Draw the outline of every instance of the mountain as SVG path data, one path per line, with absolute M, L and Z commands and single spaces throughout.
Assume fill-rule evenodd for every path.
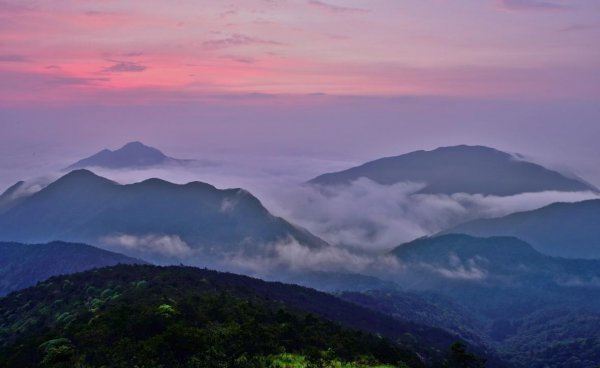
M 52 276 L 73 273 L 95 268 L 120 264 L 142 264 L 146 262 L 119 254 L 99 249 L 88 245 L 59 242 L 55 242 L 44 244 L 27 244 L 4 242 L 0 242 L 0 292 L 0 296 L 7 294 L 12 291 L 21 289 L 31 286 Z
M 490 287 L 501 289 L 514 290 L 513 286 L 518 285 L 520 289 L 539 288 L 539 293 L 550 294 L 554 291 L 565 289 L 577 290 L 578 286 L 591 288 L 591 293 L 600 291 L 600 260 L 567 259 L 545 255 L 535 250 L 531 245 L 517 238 L 497 236 L 486 238 L 481 238 L 460 234 L 449 234 L 439 236 L 422 238 L 399 246 L 391 252 L 412 272 L 430 274 L 429 280 L 416 278 L 414 286 L 437 284 L 437 279 L 448 285 L 461 284 Z
M 192 160 L 187 160 L 175 159 L 167 156 L 157 149 L 152 147 L 147 146 L 140 142 L 129 142 L 119 149 L 113 151 L 105 149 L 89 157 L 82 159 L 64 169 L 68 171 L 75 169 L 94 167 L 98 167 L 112 169 L 137 168 L 174 164 L 184 164 L 192 162 Z
M 206 183 L 196 182 L 180 185 L 157 179 L 151 179 L 135 184 L 121 185 L 82 169 L 70 172 L 0 215 L 0 240 L 32 243 L 59 240 L 91 244 L 150 260 L 189 260 L 195 257 L 207 260 L 213 256 L 242 256 L 271 251 L 277 245 L 284 246 L 290 242 L 312 248 L 326 246 L 326 242 L 306 231 L 270 214 L 257 198 L 242 189 L 220 190 Z
M 534 248 L 543 253 L 551 255 L 572 258 L 579 258 L 596 259 L 600 258 L 600 200 L 588 200 L 574 203 L 555 203 L 536 210 L 516 213 L 500 218 L 478 220 L 466 223 L 445 231 L 443 233 L 462 233 L 477 236 L 492 236 L 497 235 L 516 236 L 530 243 Z
M 449 345 L 455 337 L 441 330 L 403 322 L 323 293 L 299 286 L 267 282 L 239 275 L 186 267 L 138 266 L 109 267 L 67 276 L 54 277 L 34 287 L 14 293 L 0 300 L 0 367 L 63 366 L 110 367 L 149 366 L 211 367 L 305 366 L 290 364 L 273 364 L 275 360 L 307 360 L 313 365 L 324 366 L 336 361 L 362 362 L 361 367 L 385 363 L 405 367 L 440 366 Z
M 420 239 L 402 245 L 391 251 L 403 265 L 403 271 L 396 275 L 395 282 L 414 293 L 436 293 L 450 299 L 452 304 L 429 299 L 428 304 L 419 304 L 400 295 L 380 293 L 374 299 L 372 294 L 351 297 L 360 304 L 378 311 L 400 316 L 420 324 L 432 318 L 428 315 L 406 313 L 407 305 L 425 305 L 421 309 L 434 311 L 437 316 L 449 316 L 449 321 L 431 322 L 471 341 L 481 341 L 496 348 L 504 359 L 520 367 L 592 368 L 600 358 L 600 314 L 596 313 L 600 306 L 600 260 L 568 259 L 541 254 L 526 242 L 513 237 L 478 238 L 461 234 L 450 234 Z
M 20 195 L 20 190 L 24 187 L 25 183 L 24 181 L 19 181 L 10 187 L 4 192 L 0 196 L 0 213 L 5 212 L 13 206 L 17 204 L 24 197 Z
M 462 193 L 507 196 L 528 192 L 555 191 L 598 191 L 598 189 L 578 179 L 570 178 L 561 174 L 507 153 L 489 147 L 460 145 L 462 146 L 444 147 L 429 151 L 421 150 L 398 156 L 379 159 L 339 172 L 323 174 L 309 181 L 310 184 L 321 185 L 340 185 L 349 183 L 363 177 L 384 185 L 390 185 L 402 182 L 422 183 L 424 186 L 419 193 L 432 194 L 445 194 Z
M 316 271 L 301 270 L 296 272 L 280 272 L 266 276 L 267 279 L 296 284 L 326 292 L 355 291 L 380 290 L 381 289 L 390 290 L 394 290 L 398 288 L 397 284 L 393 282 L 380 279 L 376 277 L 355 273 Z
M 414 322 L 420 324 L 438 327 L 456 334 L 463 340 L 478 345 L 490 344 L 489 338 L 483 333 L 484 323 L 467 310 L 459 305 L 450 298 L 439 294 L 397 290 L 380 289 L 357 292 L 353 291 L 346 291 L 336 294 L 339 298 L 395 317 L 401 320 Z

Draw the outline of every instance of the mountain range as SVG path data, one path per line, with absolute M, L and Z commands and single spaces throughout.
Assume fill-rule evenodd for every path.
M 137 266 L 110 267 L 66 276 L 54 277 L 34 287 L 20 291 L 0 300 L 0 367 L 52 366 L 58 362 L 66 366 L 177 366 L 194 367 L 238 366 L 245 367 L 263 366 L 258 361 L 286 358 L 291 354 L 311 360 L 320 365 L 328 365 L 335 361 L 362 361 L 361 367 L 384 363 L 402 367 L 440 367 L 456 337 L 442 330 L 399 320 L 339 299 L 331 295 L 298 286 L 267 282 L 238 275 L 186 267 Z M 500 363 L 490 359 L 490 367 L 500 367 Z
M 136 141 L 127 143 L 122 147 L 116 150 L 104 149 L 93 155 L 78 161 L 69 166 L 64 170 L 69 171 L 76 169 L 97 167 L 111 169 L 143 168 L 147 167 L 167 165 L 180 165 L 189 164 L 195 160 L 189 160 L 177 159 L 167 156 L 158 149 L 145 145 L 140 142 Z
M 498 235 L 515 236 L 528 242 L 540 252 L 551 255 L 572 258 L 581 258 L 596 259 L 600 258 L 600 205 L 600 200 L 589 200 L 573 203 L 555 203 L 539 209 L 530 211 L 515 213 L 499 218 L 477 220 L 460 225 L 443 232 L 446 233 L 462 233 L 477 236 L 489 236 Z
M 441 327 L 460 335 L 463 339 L 492 346 L 499 352 L 501 357 L 518 367 L 535 367 L 590 368 L 600 360 L 600 316 L 597 312 L 600 307 L 600 260 L 568 259 L 541 254 L 525 242 L 513 237 L 478 238 L 461 234 L 450 234 L 420 239 L 401 245 L 392 251 L 404 267 L 394 280 L 405 290 L 411 291 L 408 297 L 401 291 L 355 293 L 347 294 L 345 298 L 375 310 L 397 316 L 419 323 L 425 323 Z
M 237 189 L 220 190 L 206 183 L 196 182 L 180 185 L 157 179 L 151 179 L 135 184 L 121 185 L 83 169 L 70 172 L 41 190 L 23 199 L 6 211 L 0 214 L 0 240 L 38 243 L 59 240 L 92 244 L 119 251 L 129 255 L 157 261 L 189 260 L 201 252 L 203 257 L 220 256 L 245 252 L 249 255 L 268 250 L 272 245 L 293 242 L 311 248 L 326 246 L 326 242 L 305 230 L 269 213 L 258 199 L 245 190 Z
M 523 193 L 549 191 L 589 191 L 598 192 L 597 188 L 577 178 L 573 178 L 525 160 L 521 157 L 487 147 L 460 145 L 462 146 L 443 147 L 430 151 L 417 151 L 398 156 L 382 158 L 338 172 L 323 174 L 309 181 L 310 184 L 325 186 L 344 185 L 363 177 L 384 185 L 389 185 L 405 182 L 421 183 L 423 186 L 418 193 L 435 194 L 446 194 L 461 193 L 506 196 Z
M 448 354 L 457 354 L 479 368 L 482 362 L 464 351 L 464 345 L 450 345 L 459 339 L 488 360 L 488 367 L 591 368 L 600 358 L 600 249 L 600 200 L 556 204 L 499 218 L 472 221 L 376 254 L 349 253 L 342 255 L 358 265 L 375 262 L 360 273 L 347 264 L 342 272 L 325 266 L 320 269 L 282 266 L 265 269 L 261 277 L 313 287 L 329 294 L 301 287 L 188 267 L 159 267 L 144 265 L 145 260 L 161 264 L 183 263 L 225 268 L 223 260 L 256 263 L 275 260 L 282 248 L 292 257 L 338 259 L 338 249 L 308 231 L 270 213 L 254 195 L 240 188 L 221 190 L 201 181 L 180 185 L 157 179 L 123 185 L 79 168 L 35 192 L 19 181 L 0 196 L 0 297 L 0 330 L 0 366 L 109 366 L 113 365 L 198 366 L 223 365 L 251 367 L 278 362 L 286 366 L 352 363 L 347 367 L 365 367 L 383 363 L 417 367 L 448 366 Z M 596 187 L 509 154 L 482 146 L 457 146 L 381 159 L 356 168 L 315 178 L 310 184 L 334 190 L 363 176 L 385 186 L 403 182 L 422 183 L 421 194 L 465 193 L 503 196 L 542 191 L 597 191 Z M 158 151 L 135 142 L 104 156 L 105 168 L 136 168 L 172 160 Z
M 395 281 L 406 287 L 417 289 L 441 289 L 446 288 L 450 293 L 453 287 L 463 291 L 472 289 L 478 292 L 489 290 L 497 295 L 505 291 L 509 293 L 515 291 L 526 294 L 522 297 L 532 299 L 528 305 L 521 298 L 513 305 L 510 297 L 489 299 L 479 298 L 472 303 L 480 305 L 490 316 L 507 313 L 518 314 L 520 308 L 526 305 L 531 308 L 538 304 L 542 306 L 552 298 L 552 305 L 557 306 L 565 303 L 572 303 L 579 299 L 587 305 L 594 304 L 600 306 L 600 260 L 567 259 L 543 254 L 535 250 L 531 245 L 517 238 L 497 236 L 486 238 L 481 238 L 460 234 L 450 234 L 433 237 L 422 238 L 399 246 L 390 252 L 404 264 L 404 278 L 399 277 Z M 592 296 L 597 294 L 599 299 L 585 301 Z
M 45 244 L 25 244 L 10 242 L 0 242 L 0 296 L 31 286 L 52 276 L 78 272 L 90 269 L 121 264 L 145 264 L 143 261 L 83 244 L 67 243 L 58 241 Z

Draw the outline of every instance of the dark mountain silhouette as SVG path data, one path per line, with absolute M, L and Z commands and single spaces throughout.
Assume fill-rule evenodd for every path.
M 402 245 L 391 251 L 404 266 L 403 271 L 397 275 L 395 280 L 400 286 L 416 290 L 427 290 L 440 293 L 464 302 L 468 308 L 492 320 L 523 317 L 536 310 L 550 306 L 557 308 L 564 307 L 581 307 L 600 308 L 600 260 L 568 259 L 544 255 L 536 251 L 528 244 L 514 237 L 501 237 L 479 238 L 461 234 L 449 234 L 440 236 L 420 239 Z
M 568 286 L 576 280 L 582 285 L 600 286 L 600 260 L 569 259 L 545 255 L 535 250 L 531 245 L 517 238 L 498 236 L 481 238 L 460 234 L 450 234 L 433 237 L 422 238 L 399 246 L 391 252 L 405 264 L 419 272 L 427 272 L 449 282 L 462 281 L 475 283 L 480 282 L 489 286 L 500 287 L 508 287 L 517 284 L 521 287 L 540 287 L 544 285 L 553 288 Z M 421 280 L 426 283 L 433 280 Z
M 324 174 L 308 181 L 312 184 L 323 185 L 340 185 L 349 183 L 363 177 L 384 185 L 388 185 L 404 182 L 412 182 L 425 184 L 420 193 L 448 194 L 457 193 L 481 194 L 505 196 L 528 192 L 552 191 L 599 191 L 594 187 L 579 179 L 571 178 L 533 163 L 525 161 L 513 155 L 489 147 L 460 145 L 462 146 L 444 147 L 429 151 L 418 151 L 398 156 L 379 159 L 340 172 Z
M 398 320 L 314 290 L 298 286 L 266 282 L 244 276 L 186 267 L 116 266 L 77 274 L 52 278 L 36 286 L 10 295 L 0 301 L 0 366 L 37 366 L 42 361 L 47 365 L 59 359 L 64 363 L 80 363 L 88 366 L 270 366 L 255 364 L 262 359 L 271 359 L 285 352 L 314 358 L 353 361 L 370 356 L 373 363 L 397 364 L 402 361 L 411 367 L 440 366 L 446 351 L 457 337 L 442 330 Z
M 113 169 L 136 168 L 175 164 L 184 164 L 192 162 L 194 160 L 184 160 L 172 158 L 167 156 L 157 149 L 152 147 L 147 146 L 140 142 L 129 142 L 119 149 L 113 151 L 105 149 L 91 156 L 81 160 L 67 167 L 67 171 L 75 169 L 94 167 L 99 167 Z
M 252 254 L 259 251 L 268 244 L 296 241 L 302 246 L 318 247 L 327 245 L 324 241 L 305 230 L 269 213 L 256 197 L 241 189 L 220 190 L 206 183 L 196 182 L 179 185 L 156 179 L 152 179 L 129 185 L 120 185 L 86 170 L 76 170 L 57 180 L 0 215 L 0 240 L 36 243 L 57 240 L 86 243 L 109 248 L 113 245 L 124 253 L 152 260 L 146 255 L 172 259 L 187 259 L 194 252 L 201 251 L 204 256 L 219 255 L 234 252 Z
M 96 248 L 89 245 L 59 242 L 53 242 L 45 244 L 25 244 L 9 242 L 0 242 L 0 297 L 12 291 L 31 286 L 52 276 L 74 273 L 94 268 L 123 264 L 142 264 L 146 262 L 119 254 Z
M 381 293 L 351 294 L 347 299 L 373 309 L 420 323 L 427 321 L 456 333 L 471 341 L 481 341 L 497 348 L 502 357 L 518 366 L 541 367 L 581 368 L 594 367 L 600 358 L 600 334 L 597 311 L 600 306 L 600 260 L 568 259 L 541 254 L 528 244 L 514 237 L 501 237 L 479 238 L 461 234 L 450 234 L 435 237 L 419 239 L 397 247 L 392 253 L 398 257 L 403 266 L 403 272 L 397 275 L 395 281 L 401 286 L 421 295 L 425 292 L 439 294 L 452 300 L 450 304 L 439 298 L 427 298 L 424 304 L 417 298 L 407 298 L 400 293 Z M 411 313 L 410 308 L 419 308 L 420 313 Z M 443 315 L 444 321 L 434 322 Z
M 516 213 L 501 218 L 477 220 L 463 224 L 443 232 L 446 233 L 463 233 L 478 236 L 492 236 L 497 235 L 516 236 L 530 243 L 534 248 L 543 253 L 551 255 L 573 258 L 581 258 L 596 259 L 600 258 L 600 200 L 588 200 L 574 203 L 556 203 L 536 210 Z

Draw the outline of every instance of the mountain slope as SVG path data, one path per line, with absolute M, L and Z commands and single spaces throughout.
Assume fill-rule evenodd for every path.
M 303 246 L 318 247 L 327 245 L 324 241 L 306 231 L 270 214 L 257 198 L 242 189 L 220 190 L 208 184 L 197 182 L 179 185 L 156 179 L 152 179 L 129 185 L 120 185 L 86 170 L 76 170 L 64 176 L 21 202 L 0 216 L 0 240 L 27 242 L 45 242 L 55 240 L 82 242 L 118 250 L 130 255 L 146 257 L 153 256 L 174 259 L 187 259 L 200 251 L 204 256 L 219 255 L 241 252 L 255 253 L 264 249 L 267 244 L 286 243 L 293 239 Z
M 600 257 L 600 200 L 589 200 L 575 203 L 556 203 L 536 210 L 517 213 L 499 218 L 478 220 L 466 223 L 445 231 L 443 233 L 463 233 L 478 236 L 488 236 L 501 235 L 518 237 L 530 243 L 539 251 L 546 254 L 563 257 L 596 259 Z
M 462 146 L 444 147 L 429 151 L 418 151 L 398 156 L 379 159 L 340 172 L 324 174 L 308 181 L 312 184 L 325 185 L 334 185 L 347 184 L 364 176 L 380 184 L 389 185 L 402 182 L 424 183 L 420 193 L 449 194 L 458 193 L 481 194 L 505 196 L 528 192 L 552 191 L 598 191 L 598 189 L 580 180 L 569 178 L 557 172 L 545 168 L 539 165 L 521 160 L 510 154 L 486 147 L 460 145 Z
M 484 341 L 498 350 L 503 358 L 517 366 L 541 368 L 592 368 L 597 361 L 600 343 L 600 317 L 596 311 L 600 306 L 600 260 L 567 259 L 543 255 L 521 240 L 510 237 L 477 238 L 461 234 L 451 234 L 430 238 L 423 238 L 400 246 L 393 251 L 403 265 L 403 273 L 397 274 L 396 283 L 420 293 L 424 291 L 442 294 L 462 308 L 455 308 L 434 300 L 434 306 L 426 309 L 439 310 L 438 314 L 451 317 L 451 321 L 439 325 L 472 341 Z M 354 297 L 362 305 L 394 315 L 402 314 L 410 320 L 424 322 L 423 315 L 412 316 L 405 312 L 404 300 L 385 295 L 376 301 L 368 294 L 364 297 Z
M 443 331 L 401 322 L 311 289 L 278 283 L 272 283 L 237 275 L 184 267 L 118 266 L 66 276 L 52 278 L 37 286 L 0 299 L 0 362 L 0 366 L 33 366 L 43 360 L 50 361 L 62 358 L 64 362 L 85 364 L 89 366 L 211 366 L 256 366 L 257 359 L 287 352 L 308 355 L 324 351 L 335 359 L 354 361 L 365 355 L 383 363 L 396 363 L 403 361 L 413 367 L 423 366 L 413 350 L 431 362 L 441 362 L 445 345 L 454 338 Z M 400 345 L 381 338 L 352 331 L 347 328 L 379 333 L 391 339 L 401 341 Z M 405 333 L 413 336 L 406 340 Z
M 477 345 L 485 345 L 488 341 L 483 328 L 484 324 L 475 316 L 456 303 L 450 298 L 434 293 L 422 293 L 394 290 L 385 290 L 371 290 L 359 292 L 354 292 L 347 291 L 337 294 L 341 299 L 393 316 L 401 320 L 413 322 L 430 326 L 435 326 L 454 333 L 464 340 Z
M 16 204 L 24 198 L 18 194 L 25 183 L 24 181 L 19 181 L 5 190 L 0 196 L 0 213 L 5 212 Z
M 157 149 L 145 145 L 140 142 L 129 142 L 119 149 L 113 151 L 105 149 L 89 157 L 83 159 L 67 167 L 65 170 L 69 170 L 92 167 L 99 167 L 111 169 L 138 168 L 151 166 L 155 166 L 171 164 L 183 164 L 191 162 L 191 160 L 185 160 L 175 159 L 167 156 Z
M 405 274 L 399 276 L 397 282 L 408 287 L 438 291 L 446 295 L 462 297 L 469 301 L 471 307 L 492 318 L 512 317 L 529 313 L 533 309 L 550 305 L 555 307 L 585 305 L 600 306 L 600 260 L 589 260 L 567 259 L 543 255 L 521 240 L 510 237 L 477 238 L 460 234 L 451 234 L 430 238 L 423 238 L 400 246 L 391 252 L 405 265 Z
M 0 297 L 10 292 L 34 285 L 38 282 L 56 275 L 75 273 L 94 268 L 123 264 L 141 264 L 145 262 L 119 254 L 99 249 L 88 245 L 59 242 L 54 242 L 46 244 L 27 244 L 0 242 Z

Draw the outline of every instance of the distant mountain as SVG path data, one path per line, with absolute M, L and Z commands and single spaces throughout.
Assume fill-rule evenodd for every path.
M 600 260 L 567 259 L 540 254 L 528 244 L 514 237 L 500 237 L 480 238 L 459 234 L 450 234 L 430 238 L 424 238 L 399 246 L 393 251 L 403 266 L 403 271 L 396 275 L 396 282 L 418 294 L 427 293 L 441 294 L 453 301 L 449 304 L 438 298 L 427 299 L 427 303 L 420 303 L 418 298 L 406 298 L 403 294 L 378 293 L 354 294 L 344 298 L 378 311 L 420 323 L 427 322 L 459 334 L 470 341 L 481 341 L 495 347 L 504 359 L 519 367 L 593 368 L 600 359 L 600 316 L 597 312 L 600 308 Z M 442 315 L 445 321 L 436 321 Z M 417 312 L 412 312 L 410 308 L 417 308 Z
M 257 198 L 242 189 L 220 190 L 206 183 L 194 182 L 179 186 L 156 178 L 129 185 L 120 185 L 86 170 L 76 170 L 62 177 L 14 206 L 0 215 L 0 240 L 34 243 L 56 240 L 87 243 L 149 260 L 189 260 L 192 256 L 203 257 L 232 255 L 255 254 L 278 244 L 286 244 L 293 241 L 307 247 L 327 246 L 326 242 L 306 231 L 270 214 Z
M 516 213 L 500 218 L 478 220 L 466 223 L 445 231 L 443 233 L 462 233 L 477 236 L 492 236 L 497 235 L 516 236 L 530 243 L 534 248 L 543 253 L 551 255 L 572 258 L 600 259 L 600 200 L 588 200 L 574 203 L 556 203 L 536 210 Z
M 308 360 L 317 366 L 339 366 L 336 361 L 354 362 L 360 360 L 360 367 L 377 366 L 382 363 L 405 367 L 441 367 L 445 353 L 456 337 L 442 330 L 398 320 L 314 290 L 298 286 L 267 282 L 238 275 L 185 267 L 117 266 L 71 275 L 52 278 L 36 286 L 0 299 L 0 367 L 59 366 L 113 367 L 148 366 L 214 367 L 306 366 L 292 362 Z M 293 361 L 286 364 L 272 364 L 283 359 Z
M 152 147 L 147 146 L 140 142 L 129 142 L 119 149 L 113 151 L 105 149 L 89 157 L 83 159 L 67 167 L 65 170 L 69 171 L 75 169 L 97 167 L 112 169 L 137 168 L 175 164 L 184 164 L 192 162 L 194 160 L 184 160 L 172 158 L 167 156 L 157 149 Z
M 599 191 L 595 187 L 579 179 L 571 178 L 533 163 L 525 161 L 513 155 L 489 147 L 460 145 L 462 146 L 444 147 L 429 151 L 418 151 L 398 156 L 379 159 L 339 172 L 324 174 L 309 181 L 309 183 L 319 185 L 334 185 L 347 184 L 360 178 L 364 177 L 384 185 L 388 185 L 404 182 L 412 182 L 425 184 L 419 193 L 434 194 L 444 194 L 463 193 L 505 196 L 528 192 L 555 191 Z
M 7 242 L 0 242 L 0 297 L 12 291 L 31 286 L 52 276 L 75 273 L 94 268 L 124 264 L 142 264 L 146 262 L 119 254 L 99 249 L 88 245 L 59 242 L 55 242 L 44 244 L 26 244 Z
M 382 289 L 393 290 L 400 288 L 397 284 L 393 282 L 380 279 L 376 277 L 355 273 L 330 272 L 324 271 L 312 271 L 302 270 L 299 272 L 279 272 L 273 275 L 267 275 L 268 279 L 305 286 L 326 292 L 357 291 L 378 290 Z
M 412 291 L 407 291 L 383 289 L 375 289 L 358 292 L 352 292 L 346 291 L 335 295 L 342 299 L 395 317 L 401 320 L 408 321 L 430 326 L 435 326 L 457 334 L 462 339 L 477 345 L 483 345 L 491 343 L 485 334 L 485 325 L 475 315 L 459 305 L 450 298 L 436 293 L 420 293 Z
M 451 296 L 462 296 L 483 313 L 492 319 L 507 314 L 514 316 L 530 312 L 537 307 L 573 305 L 600 305 L 600 260 L 565 259 L 541 254 L 528 244 L 514 237 L 500 237 L 480 238 L 459 234 L 450 234 L 436 237 L 419 239 L 402 245 L 391 251 L 404 265 L 404 274 L 399 275 L 395 281 L 406 287 L 438 291 Z

